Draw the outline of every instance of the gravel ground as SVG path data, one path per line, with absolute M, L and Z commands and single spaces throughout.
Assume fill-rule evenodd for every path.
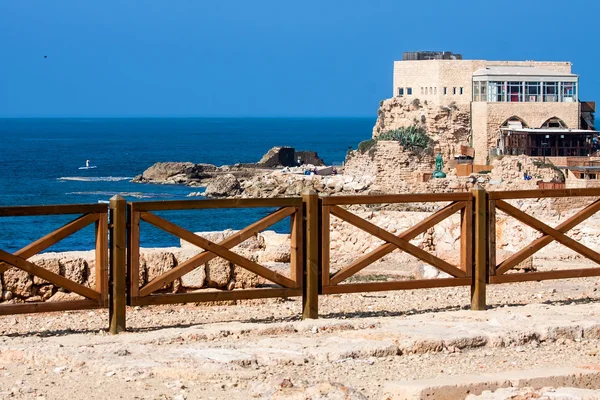
M 270 299 L 262 301 L 243 301 L 236 305 L 181 305 L 128 308 L 127 323 L 131 333 L 114 336 L 106 335 L 108 316 L 105 310 L 78 311 L 1 317 L 0 322 L 0 398 L 35 399 L 91 398 L 158 399 L 230 399 L 260 397 L 285 398 L 335 398 L 343 392 L 351 398 L 379 398 L 382 385 L 387 381 L 430 378 L 461 374 L 475 374 L 560 366 L 577 366 L 600 363 L 600 344 L 597 340 L 579 339 L 537 343 L 505 348 L 452 349 L 434 353 L 343 359 L 332 362 L 311 360 L 286 363 L 261 363 L 227 362 L 191 363 L 189 353 L 165 360 L 169 368 L 156 368 L 152 363 L 152 353 L 146 359 L 137 354 L 135 360 L 128 356 L 138 348 L 131 342 L 136 336 L 151 335 L 157 353 L 176 354 L 181 347 L 177 333 L 189 327 L 234 321 L 261 323 L 267 328 L 277 322 L 299 321 L 301 299 Z M 444 312 L 469 308 L 469 288 L 445 288 L 407 291 L 321 296 L 319 306 L 321 319 L 361 321 L 375 317 L 382 321 L 419 314 L 435 320 Z M 589 304 L 599 301 L 598 278 L 488 285 L 488 303 L 491 309 L 541 303 L 552 306 Z M 233 334 L 211 339 L 213 348 L 235 348 L 253 335 L 249 336 Z M 274 330 L 271 334 L 260 334 L 282 341 L 291 340 L 304 334 Z M 307 395 L 318 384 L 318 395 Z

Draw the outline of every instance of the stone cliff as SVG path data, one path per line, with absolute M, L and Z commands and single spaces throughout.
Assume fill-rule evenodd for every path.
M 381 101 L 377 120 L 373 130 L 372 138 L 376 138 L 384 132 L 404 127 L 415 126 L 424 128 L 430 137 L 434 140 L 436 148 L 440 150 L 445 160 L 450 160 L 460 153 L 460 145 L 470 145 L 470 111 L 468 105 L 459 105 L 451 104 L 447 106 L 441 106 L 437 104 L 430 104 L 417 98 L 411 100 L 401 97 L 395 97 Z
M 396 141 L 377 141 L 372 143 L 370 148 L 363 151 L 355 150 L 348 153 L 344 170 L 344 175 L 353 177 L 356 181 L 372 184 L 372 188 L 389 193 L 398 193 L 404 191 L 406 185 L 416 183 L 418 179 L 418 175 L 424 172 L 432 172 L 435 164 L 433 156 L 426 154 L 419 154 L 407 151 Z

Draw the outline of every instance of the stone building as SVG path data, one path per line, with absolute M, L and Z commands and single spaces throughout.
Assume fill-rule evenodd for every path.
M 571 62 L 505 61 L 465 60 L 455 57 L 451 59 L 424 59 L 396 61 L 394 65 L 393 86 L 393 96 L 419 100 L 433 106 L 452 107 L 470 110 L 470 144 L 475 150 L 475 163 L 484 165 L 491 155 L 520 155 L 557 157 L 588 156 L 594 152 L 597 132 L 593 130 L 594 102 L 579 102 L 579 77 L 571 72 Z

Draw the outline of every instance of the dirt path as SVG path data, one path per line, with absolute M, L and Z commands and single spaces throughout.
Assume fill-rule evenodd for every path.
M 489 287 L 489 312 L 468 312 L 468 288 L 454 288 L 320 297 L 321 320 L 299 321 L 300 299 L 255 301 L 232 306 L 164 306 L 128 309 L 129 333 L 113 336 L 106 334 L 107 314 L 104 310 L 1 317 L 0 322 L 0 398 L 35 399 L 93 398 L 104 399 L 146 399 L 345 398 L 380 398 L 382 386 L 388 381 L 547 367 L 598 364 L 600 352 L 600 307 L 596 305 L 600 295 L 596 290 L 600 278 L 536 282 Z

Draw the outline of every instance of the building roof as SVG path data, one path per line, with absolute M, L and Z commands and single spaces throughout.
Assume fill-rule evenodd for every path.
M 476 70 L 473 74 L 473 76 L 527 76 L 538 77 L 542 76 L 563 77 L 577 77 L 577 75 L 575 74 L 544 69 L 532 66 L 493 66 Z
M 600 171 L 600 166 L 570 166 L 566 168 L 570 169 L 568 170 L 583 171 L 592 171 L 592 172 L 596 171 Z
M 561 128 L 520 128 L 504 127 L 499 129 L 503 131 L 507 131 L 527 133 L 552 134 L 596 134 L 600 131 L 592 130 L 577 129 Z

